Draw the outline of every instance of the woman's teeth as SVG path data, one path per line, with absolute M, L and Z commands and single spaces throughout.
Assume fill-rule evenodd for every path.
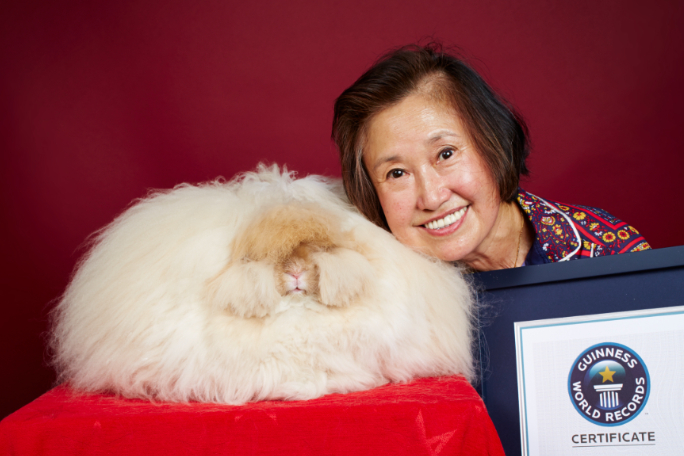
M 424 225 L 429 229 L 438 229 L 446 227 L 454 223 L 459 220 L 465 213 L 467 209 L 467 206 L 460 210 L 441 219 L 429 222 Z

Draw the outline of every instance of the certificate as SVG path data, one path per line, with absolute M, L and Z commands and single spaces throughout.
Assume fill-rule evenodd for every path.
M 684 455 L 684 340 L 684 307 L 666 308 L 514 323 L 522 449 L 522 455 L 632 455 Z

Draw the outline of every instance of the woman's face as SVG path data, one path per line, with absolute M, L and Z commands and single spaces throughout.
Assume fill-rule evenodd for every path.
M 500 201 L 497 187 L 485 164 L 471 142 L 456 112 L 448 105 L 417 93 L 378 113 L 370 120 L 365 138 L 363 160 L 377 193 L 390 229 L 401 242 L 426 254 L 448 261 L 475 259 L 482 252 L 499 213 Z

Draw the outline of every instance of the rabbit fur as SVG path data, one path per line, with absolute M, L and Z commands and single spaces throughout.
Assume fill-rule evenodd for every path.
M 54 310 L 50 340 L 59 381 L 68 382 L 74 389 L 90 392 L 112 392 L 126 397 L 179 402 L 194 401 L 240 404 L 249 401 L 278 399 L 297 400 L 367 389 L 391 382 L 404 382 L 419 377 L 461 374 L 472 381 L 474 374 L 471 350 L 473 293 L 457 268 L 410 250 L 386 231 L 369 222 L 348 203 L 339 181 L 318 176 L 295 179 L 293 172 L 260 165 L 256 172 L 243 173 L 229 182 L 215 181 L 195 186 L 184 184 L 169 191 L 159 191 L 135 203 L 93 237 L 93 245 L 77 267 L 71 281 Z

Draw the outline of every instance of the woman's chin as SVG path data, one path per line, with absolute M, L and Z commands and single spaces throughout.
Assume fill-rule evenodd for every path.
M 442 237 L 437 239 L 434 238 L 426 240 L 419 245 L 411 246 L 416 250 L 422 253 L 446 262 L 451 262 L 460 261 L 470 253 L 468 247 L 463 245 L 458 239 L 445 237 Z
M 395 237 L 402 243 L 415 250 L 426 255 L 448 262 L 460 261 L 474 250 L 477 246 L 472 242 L 463 242 L 473 238 L 474 236 L 467 234 L 473 230 L 468 229 L 468 225 L 464 226 L 461 220 L 449 226 L 439 229 L 429 229 L 424 226 L 415 227 L 402 233 L 395 233 Z
M 463 260 L 466 255 L 461 249 L 444 249 L 437 252 L 434 256 L 442 261 L 451 262 L 455 262 Z
M 461 261 L 473 251 L 476 246 L 463 241 L 471 237 L 465 236 L 463 231 L 454 230 L 450 234 L 446 234 L 442 236 L 423 236 L 423 247 L 419 250 L 426 254 L 448 262 Z

